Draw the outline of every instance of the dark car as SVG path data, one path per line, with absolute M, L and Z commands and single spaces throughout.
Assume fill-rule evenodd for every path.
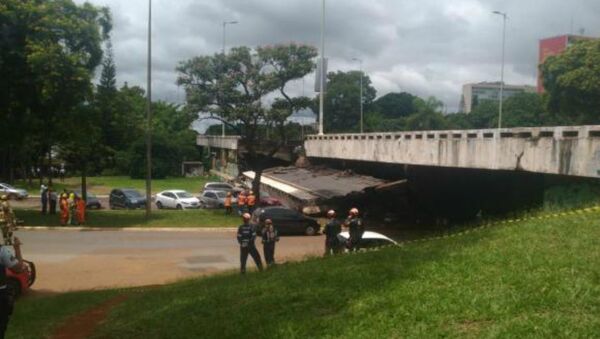
M 98 198 L 93 194 L 89 192 L 86 192 L 87 197 L 86 202 L 86 208 L 91 209 L 101 209 L 102 207 L 100 202 Z M 80 198 L 82 195 L 81 191 L 75 191 L 75 195 Z
M 109 206 L 111 209 L 120 208 L 134 209 L 137 208 L 144 208 L 146 203 L 146 199 L 141 193 L 134 189 L 113 189 L 110 194 L 109 199 Z
M 253 212 L 252 222 L 258 226 L 258 231 L 260 232 L 266 219 L 271 219 L 280 234 L 295 234 L 316 235 L 320 228 L 320 224 L 314 219 L 308 217 L 294 210 L 280 206 L 276 206 L 272 207 L 260 208 Z

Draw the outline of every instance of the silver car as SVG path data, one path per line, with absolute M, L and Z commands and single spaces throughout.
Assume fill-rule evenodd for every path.
M 10 199 L 20 199 L 18 200 L 24 199 L 28 197 L 28 192 L 25 190 L 16 188 L 8 184 L 4 183 L 0 183 L 0 195 L 5 195 Z
M 225 198 L 228 192 L 222 191 L 210 190 L 206 190 L 202 192 L 199 198 L 200 202 L 200 207 L 205 208 L 223 208 L 224 206 Z M 232 197 L 232 204 L 236 203 Z

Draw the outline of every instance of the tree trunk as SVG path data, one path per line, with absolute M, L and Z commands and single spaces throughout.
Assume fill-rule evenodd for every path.
M 252 182 L 252 190 L 255 196 L 259 199 L 260 195 L 260 184 L 263 171 L 263 167 L 260 167 L 255 170 L 254 169 L 255 175 L 255 176 Z
M 53 175 L 52 170 L 52 151 L 50 146 L 50 149 L 48 153 L 48 161 L 49 163 L 47 167 L 46 168 L 46 172 L 48 176 L 48 186 L 51 186 L 52 184 L 52 179 Z
M 87 201 L 87 168 L 86 164 L 83 164 L 81 168 L 81 198 L 85 201 Z

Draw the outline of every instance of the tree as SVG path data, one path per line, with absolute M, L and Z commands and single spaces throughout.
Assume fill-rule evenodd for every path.
M 447 122 L 441 112 L 444 103 L 432 96 L 425 100 L 418 98 L 414 99 L 414 104 L 417 110 L 416 114 L 410 116 L 407 120 L 407 128 L 410 130 L 439 130 L 448 128 Z
M 102 55 L 101 43 L 111 29 L 109 10 L 95 7 L 88 3 L 77 5 L 70 0 L 4 0 L 0 6 L 0 94 L 0 120 L 7 123 L 2 137 L 12 141 L 1 152 L 5 154 L 0 159 L 7 159 L 8 163 L 1 166 L 10 168 L 14 166 L 12 154 L 17 154 L 24 150 L 35 151 L 41 160 L 48 155 L 48 164 L 51 163 L 51 149 L 66 131 L 62 127 L 65 120 L 73 109 L 89 99 L 92 89 L 91 82 L 95 68 L 100 63 Z M 28 139 L 32 141 L 38 146 L 25 149 L 22 143 Z
M 559 116 L 562 121 L 578 124 L 595 124 L 600 122 L 600 40 L 577 41 L 562 54 L 549 57 L 541 66 L 544 86 L 548 94 L 548 107 L 549 111 Z
M 416 108 L 414 104 L 415 96 L 407 92 L 395 93 L 391 92 L 377 99 L 373 103 L 373 110 L 379 112 L 386 118 L 399 118 L 406 117 L 416 112 Z
M 253 184 L 253 189 L 258 192 L 262 173 L 275 153 L 284 145 L 286 138 L 285 120 L 294 112 L 310 105 L 310 100 L 305 97 L 290 97 L 285 86 L 291 81 L 302 78 L 314 70 L 314 58 L 318 55 L 315 47 L 293 44 L 259 47 L 253 50 L 247 47 L 233 48 L 228 55 L 221 53 L 210 56 L 200 56 L 181 62 L 177 69 L 179 73 L 178 84 L 183 85 L 186 91 L 187 109 L 194 113 L 205 112 L 222 121 L 237 132 L 241 137 L 240 142 L 246 153 L 239 155 L 245 167 L 255 171 L 256 175 Z M 264 141 L 260 130 L 264 125 L 277 132 L 271 139 Z M 263 104 L 268 96 L 276 97 L 270 106 Z M 261 148 L 266 149 L 266 156 L 260 155 Z
M 336 72 L 331 72 L 327 75 L 328 81 L 326 88 L 326 93 L 324 103 L 324 130 L 329 133 L 340 132 L 357 132 L 360 128 L 360 84 L 361 72 L 357 71 L 343 72 L 340 71 Z M 370 78 L 363 74 L 363 102 L 364 120 L 370 109 L 371 105 L 376 95 L 376 90 L 372 87 Z M 315 108 L 319 99 L 318 95 L 314 102 L 315 107 L 314 111 L 319 111 Z

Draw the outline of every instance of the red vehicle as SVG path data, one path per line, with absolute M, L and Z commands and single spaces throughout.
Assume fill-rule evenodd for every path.
M 7 287 L 10 293 L 13 297 L 17 297 L 28 290 L 34 283 L 36 279 L 36 271 L 35 264 L 29 261 L 23 260 L 25 268 L 22 272 L 18 273 L 8 268 L 6 268 Z
M 258 205 L 260 207 L 279 206 L 283 205 L 279 199 L 272 197 L 266 192 L 261 191 L 260 193 L 260 197 Z

